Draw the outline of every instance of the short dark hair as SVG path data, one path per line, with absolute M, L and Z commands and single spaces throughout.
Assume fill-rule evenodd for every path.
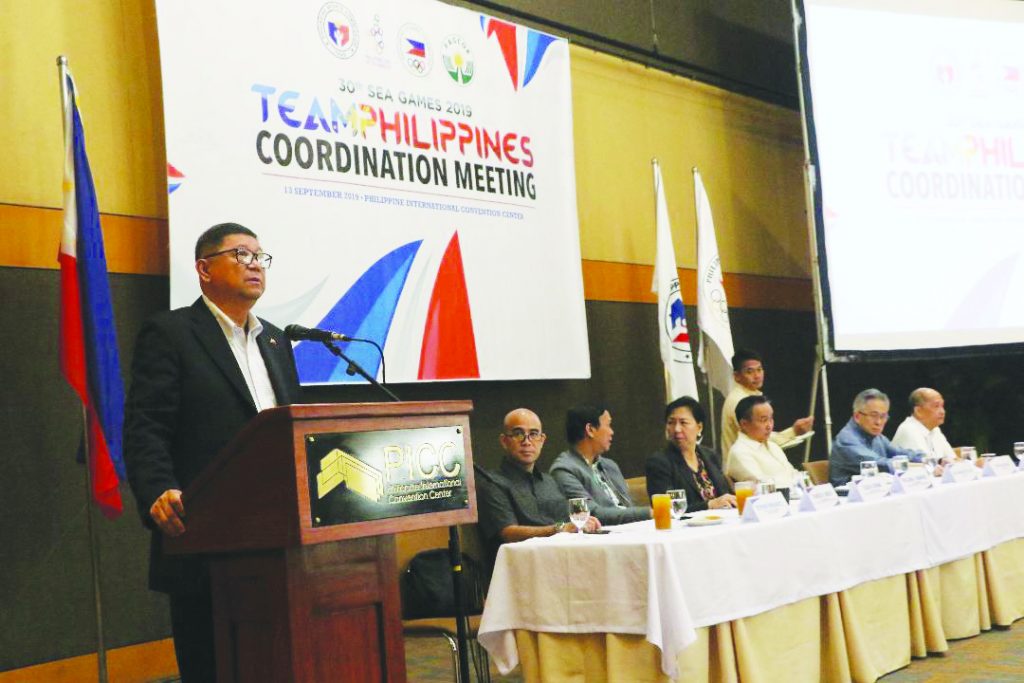
M 753 360 L 763 363 L 763 360 L 758 352 L 750 349 L 737 349 L 731 359 L 732 367 L 734 372 L 740 372 L 745 362 Z
M 572 407 L 567 411 L 565 429 L 567 441 L 571 444 L 575 444 L 581 441 L 586 435 L 586 426 L 591 425 L 596 428 L 600 426 L 600 416 L 609 410 L 602 404 L 585 404 Z
M 243 234 L 257 239 L 257 235 L 250 229 L 240 224 L 229 222 L 215 225 L 209 228 L 200 235 L 195 246 L 195 260 L 199 260 L 209 253 L 221 244 L 226 236 L 237 234 Z
M 747 420 L 751 420 L 753 410 L 757 405 L 766 404 L 770 404 L 770 400 L 766 397 L 762 395 L 750 395 L 740 400 L 735 409 L 735 413 L 737 421 Z
M 673 411 L 681 407 L 689 409 L 695 420 L 703 425 L 706 421 L 706 414 L 702 406 L 696 399 L 689 396 L 682 396 L 672 401 L 666 405 L 664 419 L 666 421 Z

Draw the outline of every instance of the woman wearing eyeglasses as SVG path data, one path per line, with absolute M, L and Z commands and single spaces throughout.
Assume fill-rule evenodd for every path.
M 707 415 L 699 402 L 688 396 L 683 396 L 667 405 L 665 411 L 665 433 L 667 442 L 664 448 L 649 457 L 646 464 L 647 495 L 665 492 L 674 489 L 686 490 L 689 511 L 735 507 L 736 502 L 731 487 L 718 465 L 719 459 L 712 449 L 699 445 Z

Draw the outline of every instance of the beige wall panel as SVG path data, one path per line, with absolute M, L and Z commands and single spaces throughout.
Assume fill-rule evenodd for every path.
M 90 160 L 102 211 L 109 213 L 165 218 L 167 210 L 163 120 L 155 12 L 152 0 L 98 0 L 90 3 L 72 0 L 3 0 L 3 22 L 0 28 L 0 87 L 5 96 L 0 99 L 0 149 L 4 149 L 4 163 L 0 165 L 0 202 L 53 208 L 61 205 L 62 123 L 56 56 L 66 54 L 77 83 Z
M 802 172 L 803 152 L 799 113 L 575 46 L 572 51 L 572 67 L 577 189 L 583 259 L 651 264 L 655 255 L 654 199 L 650 159 L 657 156 L 662 166 L 679 268 L 692 268 L 696 266 L 695 219 L 691 167 L 699 167 L 712 203 L 724 269 L 728 272 L 789 277 L 810 277 Z

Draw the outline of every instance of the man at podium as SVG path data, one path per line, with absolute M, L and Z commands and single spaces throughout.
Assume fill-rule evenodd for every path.
M 181 493 L 231 439 L 260 410 L 298 401 L 299 387 L 291 346 L 280 329 L 257 317 L 250 311 L 263 292 L 272 256 L 262 251 L 255 232 L 237 223 L 222 223 L 209 228 L 199 237 L 195 249 L 195 266 L 202 295 L 191 306 L 159 313 L 145 323 L 136 341 L 125 417 L 124 452 L 129 480 L 145 525 L 152 530 L 148 587 L 169 595 L 175 649 L 182 681 L 213 681 L 216 677 L 211 599 L 208 567 L 199 556 L 167 556 L 162 553 L 162 539 L 187 533 L 187 508 Z

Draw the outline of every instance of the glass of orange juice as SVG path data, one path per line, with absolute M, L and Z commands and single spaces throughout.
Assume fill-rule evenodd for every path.
M 754 494 L 755 488 L 755 482 L 751 481 L 743 481 L 735 483 L 734 487 L 737 504 L 738 514 L 742 517 L 746 500 Z
M 659 530 L 666 530 L 671 528 L 671 502 L 669 494 L 653 494 L 651 499 L 655 528 Z

